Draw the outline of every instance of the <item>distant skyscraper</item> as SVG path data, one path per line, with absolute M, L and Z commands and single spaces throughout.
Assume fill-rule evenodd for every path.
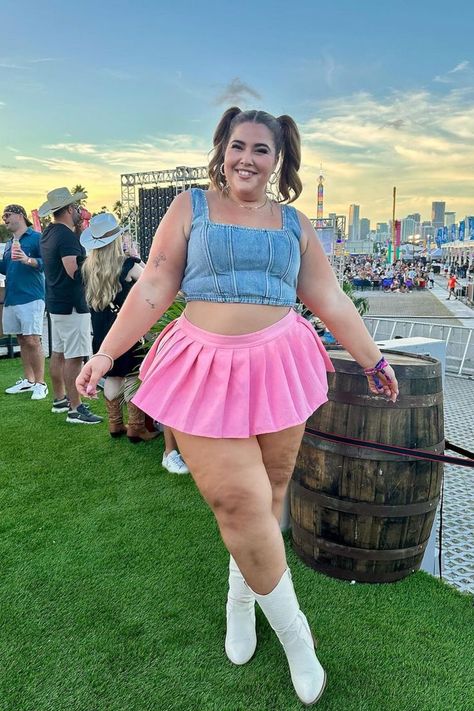
M 454 212 L 445 212 L 445 226 L 450 226 L 456 223 L 456 213 Z
M 444 227 L 445 223 L 445 202 L 437 201 L 439 202 L 432 202 L 432 216 L 431 220 L 433 227 L 435 231 L 440 227 Z
M 349 240 L 358 240 L 360 237 L 360 227 L 359 218 L 360 206 L 356 204 L 351 204 L 349 211 L 349 228 L 348 230 Z
M 431 221 L 423 221 L 420 228 L 420 232 L 423 242 L 429 249 L 434 242 L 434 229 L 432 225 Z
M 402 243 L 409 241 L 410 236 L 412 238 L 418 233 L 419 227 L 419 223 L 415 222 L 415 221 L 411 215 L 406 218 L 401 220 L 401 239 Z
M 367 218 L 361 218 L 360 221 L 360 239 L 366 239 L 370 231 L 370 220 Z
M 415 213 L 407 215 L 407 219 L 412 220 L 413 222 L 413 234 L 420 234 L 421 217 L 421 213 Z

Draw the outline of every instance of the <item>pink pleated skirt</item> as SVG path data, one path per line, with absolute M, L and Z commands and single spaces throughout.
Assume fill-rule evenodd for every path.
M 327 401 L 327 371 L 334 371 L 333 366 L 314 328 L 293 309 L 275 324 L 258 331 L 242 335 L 221 335 L 198 328 L 187 320 L 184 313 L 164 329 L 143 361 L 139 375 L 142 384 L 133 399 L 135 404 L 154 419 L 179 431 L 209 438 L 247 438 L 254 435 L 278 431 L 303 423 L 322 404 Z

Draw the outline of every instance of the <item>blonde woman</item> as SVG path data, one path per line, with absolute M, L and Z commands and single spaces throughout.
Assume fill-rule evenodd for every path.
M 112 326 L 132 286 L 141 276 L 143 269 L 138 258 L 124 256 L 122 244 L 122 230 L 113 214 L 101 213 L 91 219 L 89 227 L 81 234 L 81 242 L 88 254 L 82 268 L 86 299 L 91 311 L 93 334 L 93 353 L 97 352 L 99 346 Z M 109 424 L 109 432 L 112 437 L 118 437 L 126 433 L 132 442 L 146 441 L 155 438 L 158 433 L 147 429 L 145 425 L 145 414 L 131 403 L 127 403 L 128 415 L 128 427 L 124 427 L 121 394 L 127 378 L 138 366 L 143 355 L 140 351 L 140 342 L 137 342 L 119 358 L 105 379 L 104 392 Z

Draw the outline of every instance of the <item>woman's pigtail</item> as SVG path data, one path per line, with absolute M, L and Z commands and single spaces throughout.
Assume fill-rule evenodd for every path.
M 301 143 L 299 131 L 293 119 L 287 115 L 283 115 L 277 118 L 281 128 L 282 133 L 281 164 L 278 189 L 283 201 L 290 203 L 296 200 L 302 192 L 302 183 L 298 173 L 301 162 Z
M 212 186 L 220 191 L 224 190 L 226 183 L 226 179 L 221 170 L 224 160 L 224 154 L 228 139 L 231 123 L 236 116 L 241 113 L 241 109 L 235 106 L 226 110 L 223 115 L 216 128 L 213 139 L 213 145 L 214 147 L 212 156 L 208 166 L 208 174 Z

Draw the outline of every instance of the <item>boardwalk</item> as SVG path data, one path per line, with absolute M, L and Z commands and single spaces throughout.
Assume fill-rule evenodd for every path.
M 445 469 L 445 484 L 442 539 L 443 543 L 443 576 L 450 583 L 462 590 L 474 594 L 474 470 L 466 467 L 447 465 Z M 370 315 L 398 318 L 418 316 L 422 320 L 438 323 L 446 323 L 474 328 L 474 311 L 462 303 L 455 301 L 446 301 L 446 292 L 443 279 L 438 279 L 435 289 L 405 294 L 374 292 L 363 292 L 370 302 Z M 474 447 L 474 379 L 446 375 L 444 396 L 445 404 L 445 437 L 453 443 L 473 451 Z

